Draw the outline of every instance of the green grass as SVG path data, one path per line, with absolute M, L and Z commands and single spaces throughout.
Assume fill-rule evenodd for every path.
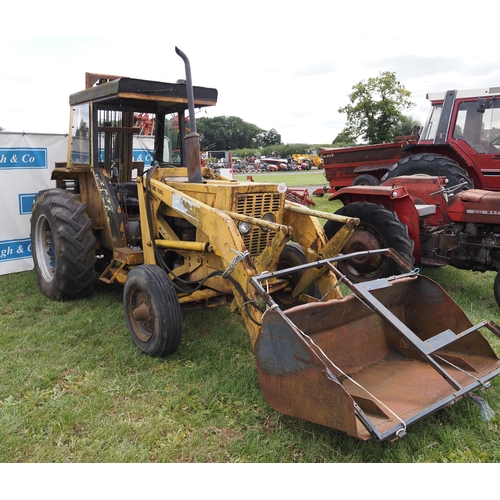
M 140 353 L 133 344 L 126 328 L 121 301 L 121 286 L 98 284 L 92 297 L 76 302 L 52 302 L 39 292 L 34 271 L 0 276 L 2 303 L 0 310 L 0 462 L 358 462 L 496 462 L 500 460 L 500 432 L 498 416 L 489 422 L 481 421 L 478 408 L 468 398 L 410 427 L 408 437 L 396 443 L 362 442 L 336 431 L 279 414 L 267 405 L 260 394 L 252 349 L 240 318 L 225 308 L 185 313 L 183 320 L 183 337 L 179 350 L 167 359 L 154 359 Z M 492 319 L 500 323 L 500 314 L 492 296 L 492 273 L 476 274 L 449 268 L 425 272 L 444 285 L 475 323 L 483 319 Z M 496 379 L 492 388 L 482 394 L 494 410 L 500 413 L 500 389 Z M 498 352 L 500 341 L 489 338 Z
M 362 442 L 337 431 L 279 414 L 269 407 L 260 393 L 252 348 L 241 319 L 226 308 L 188 312 L 183 315 L 183 335 L 179 351 L 165 359 L 154 359 L 140 353 L 133 344 L 125 324 L 122 303 L 122 286 L 97 283 L 92 297 L 74 302 L 52 302 L 39 291 L 34 271 L 0 276 L 0 454 L 0 462 L 220 462 L 285 463 L 299 462 L 364 463 L 421 463 L 500 462 L 500 419 L 497 415 L 489 422 L 482 421 L 478 407 L 467 398 L 412 425 L 406 438 L 394 443 Z M 474 273 L 446 267 L 421 271 L 443 286 L 475 324 L 486 319 L 500 323 L 500 311 L 492 295 L 494 273 Z M 496 413 L 500 415 L 500 382 L 495 379 L 490 389 L 481 393 Z M 314 197 L 318 210 L 335 211 L 340 205 L 328 201 L 327 197 Z M 500 340 L 485 332 L 496 353 L 500 353 Z

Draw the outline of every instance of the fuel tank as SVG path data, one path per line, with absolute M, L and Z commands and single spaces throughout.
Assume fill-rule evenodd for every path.
M 500 225 L 500 193 L 476 189 L 462 191 L 454 195 L 448 202 L 448 214 L 452 222 L 478 223 L 483 224 Z

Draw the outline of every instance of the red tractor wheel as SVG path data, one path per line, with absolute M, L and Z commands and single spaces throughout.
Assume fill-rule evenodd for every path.
M 356 217 L 360 219 L 360 224 L 341 252 L 345 254 L 369 250 L 392 248 L 408 261 L 414 263 L 413 250 L 414 242 L 410 239 L 407 226 L 401 222 L 395 213 L 388 210 L 381 205 L 367 202 L 355 202 L 339 209 L 335 214 L 351 217 Z M 338 267 L 351 281 L 360 282 L 386 277 L 402 272 L 392 259 L 381 254 L 370 254 L 339 262 Z M 337 233 L 341 225 L 333 221 L 328 221 L 325 225 L 326 236 L 330 239 Z

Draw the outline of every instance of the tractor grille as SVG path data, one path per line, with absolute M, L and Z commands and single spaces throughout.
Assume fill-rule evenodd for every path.
M 280 207 L 280 195 L 277 193 L 258 193 L 254 194 L 239 195 L 238 200 L 237 213 L 257 218 L 261 218 L 268 213 L 273 213 L 278 221 L 278 214 Z M 251 232 L 243 236 L 243 238 L 246 248 L 251 256 L 257 256 L 269 245 L 276 235 L 276 231 L 263 231 L 259 226 L 253 226 Z

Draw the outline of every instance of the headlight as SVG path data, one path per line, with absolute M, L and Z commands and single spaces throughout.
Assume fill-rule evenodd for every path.
M 271 213 L 267 213 L 261 218 L 264 220 L 268 222 L 275 223 L 276 221 L 275 215 Z M 269 229 L 267 228 L 262 228 L 263 231 L 269 231 Z
M 238 228 L 241 234 L 245 235 L 249 233 L 251 231 L 252 227 L 252 226 L 250 223 L 242 221 L 241 220 L 238 224 Z

